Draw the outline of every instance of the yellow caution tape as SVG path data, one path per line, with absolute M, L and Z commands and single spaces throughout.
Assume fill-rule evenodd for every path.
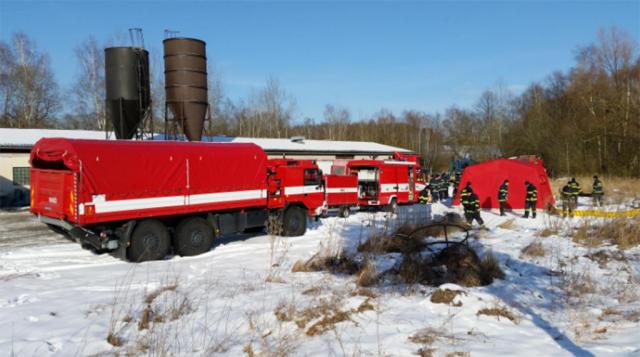
M 574 210 L 573 213 L 574 216 L 588 217 L 611 218 L 622 218 L 640 216 L 640 209 L 630 209 L 632 210 L 620 211 L 610 211 L 588 210 Z M 556 207 L 556 213 L 562 216 L 562 209 Z

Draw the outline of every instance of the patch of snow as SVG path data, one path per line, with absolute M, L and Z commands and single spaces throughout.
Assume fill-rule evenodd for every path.
M 18 356 L 51 354 L 70 355 L 109 354 L 131 352 L 143 354 L 208 355 L 242 356 L 249 347 L 256 353 L 286 351 L 293 355 L 413 355 L 420 348 L 434 348 L 439 356 L 455 352 L 470 352 L 474 356 L 519 355 L 570 356 L 624 356 L 640 354 L 640 304 L 637 297 L 640 271 L 640 249 L 636 247 L 623 252 L 626 261 L 611 260 L 603 267 L 586 256 L 599 250 L 614 252 L 616 247 L 581 247 L 560 234 L 541 239 L 536 234 L 559 219 L 540 213 L 536 219 L 524 219 L 509 213 L 506 218 L 492 212 L 481 212 L 489 231 L 474 232 L 470 244 L 481 254 L 490 250 L 495 254 L 507 276 L 486 287 L 467 288 L 447 283 L 439 288 L 464 292 L 454 299 L 457 306 L 432 303 L 429 297 L 436 287 L 420 286 L 410 293 L 389 287 L 369 288 L 378 297 L 370 297 L 355 285 L 353 277 L 325 272 L 291 273 L 295 261 L 306 260 L 318 253 L 339 251 L 356 252 L 357 246 L 372 234 L 391 231 L 400 219 L 421 222 L 427 217 L 459 210 L 440 204 L 401 207 L 400 215 L 389 218 L 385 213 L 360 212 L 345 219 L 333 217 L 310 223 L 309 231 L 303 237 L 275 238 L 260 234 L 243 234 L 219 240 L 216 247 L 204 255 L 137 264 L 124 263 L 108 255 L 96 255 L 42 229 L 41 224 L 26 219 L 26 213 L 0 214 L 0 354 L 11 352 Z M 522 257 L 521 250 L 534 241 L 542 241 L 548 253 L 541 257 Z M 436 331 L 432 343 L 414 343 L 409 338 L 422 331 Z M 393 268 L 394 256 L 386 255 L 375 260 L 377 272 Z M 505 308 L 515 319 L 477 313 L 484 308 Z M 114 346 L 106 340 L 111 332 L 123 346 Z M 509 229 L 496 227 L 513 217 L 515 221 Z M 564 220 L 565 226 L 579 225 L 582 219 Z M 585 289 L 579 294 L 567 290 L 568 285 Z M 312 327 L 319 329 L 326 324 L 327 331 L 313 335 Z M 291 315 L 276 316 L 275 311 L 281 307 Z M 1 228 L 6 221 L 12 229 Z M 21 244 L 20 239 L 29 240 L 30 244 Z M 147 329 L 140 323 L 148 319 Z

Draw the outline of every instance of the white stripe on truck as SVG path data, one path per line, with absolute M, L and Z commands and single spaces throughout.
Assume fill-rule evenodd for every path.
M 313 185 L 315 186 L 303 186 L 285 187 L 284 190 L 284 194 L 287 195 L 304 194 L 320 192 L 324 192 L 322 186 L 317 186 Z
M 408 184 L 381 184 L 381 192 L 409 192 L 409 188 L 410 188 Z
M 250 190 L 246 191 L 223 192 L 219 193 L 199 194 L 189 196 L 189 204 L 195 204 L 212 203 L 223 202 L 253 199 L 266 198 L 266 190 Z
M 353 193 L 358 191 L 359 190 L 355 187 L 344 187 L 340 188 L 327 188 L 326 191 L 328 193 Z
M 105 200 L 103 195 L 96 195 L 91 202 L 80 204 L 80 211 L 85 212 L 85 205 L 94 205 L 96 214 L 117 212 L 146 209 L 186 206 L 199 204 L 216 203 L 266 198 L 266 190 L 245 190 L 239 191 L 173 196 L 169 196 L 146 198 L 115 200 Z

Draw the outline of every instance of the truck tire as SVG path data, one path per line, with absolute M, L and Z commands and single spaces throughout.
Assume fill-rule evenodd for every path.
M 283 219 L 283 236 L 302 236 L 306 231 L 307 225 L 306 212 L 301 208 L 296 206 L 292 206 L 287 209 L 284 214 Z
M 386 211 L 390 213 L 394 214 L 397 212 L 398 206 L 396 198 L 392 198 L 388 205 L 386 207 Z
M 163 259 L 169 252 L 171 241 L 169 232 L 163 223 L 154 219 L 147 219 L 138 223 L 132 234 L 129 246 L 127 250 L 127 257 L 129 261 L 138 262 Z
M 342 206 L 339 213 L 340 217 L 344 218 L 348 218 L 350 214 L 350 208 L 347 206 Z
M 209 223 L 204 219 L 199 217 L 189 217 L 182 220 L 178 225 L 176 229 L 173 244 L 177 253 L 182 256 L 192 256 L 204 253 L 210 250 L 213 244 L 214 236 L 213 229 Z

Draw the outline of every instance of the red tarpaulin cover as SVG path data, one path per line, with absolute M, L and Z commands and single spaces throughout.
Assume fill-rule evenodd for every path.
M 30 161 L 34 168 L 43 168 L 64 169 L 76 172 L 82 171 L 80 186 L 80 201 L 91 201 L 91 195 L 105 195 L 105 200 L 117 200 L 130 198 L 151 197 L 204 193 L 266 189 L 267 157 L 263 150 L 255 144 L 174 142 L 170 141 L 86 140 L 57 138 L 45 138 L 38 141 L 32 149 Z
M 536 186 L 538 193 L 537 208 L 544 208 L 555 203 L 546 171 L 541 160 L 531 156 L 517 158 L 492 160 L 469 166 L 465 168 L 455 197 L 453 201 L 454 206 L 460 204 L 460 198 L 459 194 L 469 180 L 474 191 L 478 196 L 482 208 L 499 208 L 498 195 L 499 187 L 505 179 L 509 179 L 509 190 L 507 208 L 520 209 L 524 208 L 526 190 L 524 182 L 529 181 Z

